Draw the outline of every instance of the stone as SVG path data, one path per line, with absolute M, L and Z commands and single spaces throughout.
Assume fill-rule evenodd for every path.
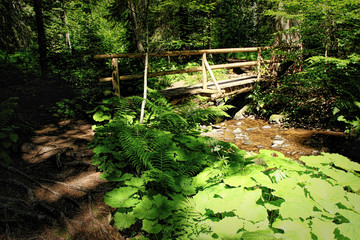
M 311 155 L 316 155 L 314 156 L 319 155 L 320 155 L 320 152 L 317 150 L 313 150 L 311 153 Z
M 263 146 L 262 145 L 258 145 L 255 147 L 259 148 L 263 148 Z
M 269 122 L 272 123 L 280 124 L 285 121 L 285 116 L 281 114 L 272 114 L 269 119 Z
M 235 124 L 238 126 L 242 125 L 242 121 L 241 123 L 240 121 Z
M 235 131 L 234 129 L 232 133 L 234 134 L 238 134 L 242 132 L 243 131 L 239 128 L 236 128 Z
M 271 129 L 271 126 L 267 125 L 265 126 L 263 126 L 262 129 Z
M 244 144 L 247 145 L 251 145 L 254 143 L 249 139 L 245 139 Z
M 247 131 L 253 131 L 259 129 L 258 127 L 252 127 L 254 128 L 249 128 L 245 130 Z
M 275 140 L 271 143 L 274 145 L 282 145 L 284 142 L 284 140 Z
M 280 140 L 284 141 L 285 140 L 282 136 L 278 135 L 277 135 L 272 139 L 276 140 Z
M 243 119 L 245 118 L 245 114 L 249 108 L 249 107 L 250 106 L 246 105 L 238 111 L 235 115 L 233 119 L 238 120 Z
M 220 129 L 222 127 L 218 125 L 213 125 L 213 128 L 218 129 Z

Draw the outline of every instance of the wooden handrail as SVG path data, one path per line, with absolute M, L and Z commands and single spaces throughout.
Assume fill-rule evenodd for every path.
M 202 55 L 202 61 L 203 63 L 201 67 L 190 68 L 150 73 L 148 75 L 149 78 L 154 77 L 169 75 L 202 71 L 203 73 L 202 81 L 203 85 L 203 91 L 206 92 L 207 88 L 206 69 L 210 72 L 211 77 L 216 86 L 217 84 L 216 80 L 213 75 L 211 70 L 215 69 L 234 68 L 244 66 L 258 66 L 258 79 L 261 77 L 260 66 L 262 58 L 261 57 L 261 51 L 272 48 L 270 47 L 248 47 L 246 48 L 234 48 L 216 49 L 194 50 L 172 51 L 153 53 L 148 53 L 148 57 L 178 56 L 195 55 Z M 108 82 L 112 81 L 116 94 L 120 96 L 120 92 L 119 81 L 136 79 L 143 78 L 145 74 L 140 74 L 120 76 L 118 68 L 118 58 L 143 58 L 147 55 L 144 53 L 120 53 L 118 54 L 108 54 L 94 55 L 94 59 L 98 60 L 101 59 L 112 59 L 112 68 L 113 72 L 112 77 L 104 78 L 100 78 L 100 82 Z M 233 53 L 238 53 L 240 52 L 257 52 L 257 61 L 251 61 L 236 63 L 221 64 L 215 65 L 210 66 L 207 61 L 206 54 Z M 221 90 L 217 85 L 217 91 L 221 93 Z M 272 62 L 270 61 L 264 61 L 267 62 Z
M 149 53 L 148 57 L 154 57 L 175 56 L 198 55 L 201 55 L 205 53 L 208 54 L 232 53 L 247 52 L 257 52 L 259 48 L 263 50 L 269 49 L 272 47 L 248 47 L 244 48 L 236 48 L 216 49 L 194 50 L 171 51 L 170 51 L 154 53 Z M 94 59 L 97 60 L 103 59 L 120 58 L 143 58 L 145 57 L 145 53 L 120 53 L 116 54 L 104 54 L 94 55 Z
M 147 73 L 149 78 L 154 77 L 169 75 L 184 73 L 186 73 L 197 72 L 202 71 L 203 67 L 196 67 L 192 68 L 180 69 L 175 70 L 158 72 L 151 73 Z M 212 70 L 216 69 L 233 68 L 245 66 L 255 66 L 257 65 L 257 61 L 248 61 L 250 62 L 246 62 L 234 63 L 224 64 L 212 65 L 210 66 Z M 144 74 L 136 74 L 132 75 L 126 75 L 120 76 L 120 81 L 129 80 L 139 79 L 143 78 Z M 104 78 L 100 78 L 100 82 L 108 82 L 112 81 L 112 77 L 108 77 Z M 268 60 L 265 60 L 266 63 L 270 63 L 272 61 Z

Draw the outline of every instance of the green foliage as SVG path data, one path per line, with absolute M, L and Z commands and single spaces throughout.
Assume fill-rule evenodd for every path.
M 302 126 L 307 125 L 327 128 L 339 125 L 333 113 L 335 108 L 339 112 L 343 113 L 344 117 L 350 120 L 359 115 L 359 109 L 354 106 L 353 102 L 357 99 L 360 88 L 358 81 L 360 67 L 357 55 L 355 54 L 344 60 L 336 58 L 320 57 L 320 56 L 309 58 L 302 72 L 289 76 L 279 80 L 279 84 L 267 85 L 263 88 L 258 86 L 252 95 L 253 100 L 253 108 L 261 115 L 268 117 L 272 114 L 277 113 L 284 113 L 292 122 Z
M 354 120 L 347 120 L 343 115 L 339 115 L 337 119 L 339 121 L 344 122 L 348 125 L 347 126 L 346 132 L 350 135 L 355 136 L 358 138 L 360 138 L 360 118 L 357 116 L 356 115 Z M 354 104 L 356 107 L 360 108 L 360 102 L 355 101 Z M 333 112 L 335 114 L 339 113 L 341 111 L 337 108 L 335 108 Z
M 275 151 L 262 150 L 257 155 L 249 154 L 239 149 L 233 144 L 199 136 L 194 130 L 196 126 L 182 113 L 183 108 L 170 105 L 155 92 L 150 91 L 150 98 L 147 102 L 148 106 L 145 123 L 141 125 L 131 116 L 132 122 L 122 115 L 114 118 L 96 130 L 95 139 L 90 146 L 94 148 L 95 155 L 93 160 L 103 172 L 103 177 L 119 185 L 105 195 L 105 202 L 112 207 L 117 209 L 114 215 L 114 224 L 123 234 L 130 237 L 140 233 L 151 239 L 287 239 L 308 239 L 313 237 L 319 239 L 331 239 L 356 238 L 360 222 L 360 197 L 358 193 L 360 189 L 360 165 L 338 154 L 325 154 L 300 158 L 306 165 L 296 162 Z M 122 99 L 118 101 L 131 101 L 136 107 L 140 99 Z M 177 125 L 183 130 L 174 129 Z
M 12 124 L 16 118 L 16 111 L 18 98 L 10 98 L 6 100 L 1 102 L 0 103 L 0 160 L 8 164 L 11 160 L 10 156 L 12 152 L 16 152 L 18 146 L 19 140 L 18 127 Z

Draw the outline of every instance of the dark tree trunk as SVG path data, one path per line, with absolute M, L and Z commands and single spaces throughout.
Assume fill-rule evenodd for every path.
M 41 73 L 41 78 L 44 79 L 46 78 L 48 74 L 47 55 L 47 51 L 45 29 L 43 18 L 42 7 L 42 0 L 34 0 L 34 8 L 36 20 L 36 23 L 38 38 L 39 53 L 40 59 L 39 58 Z

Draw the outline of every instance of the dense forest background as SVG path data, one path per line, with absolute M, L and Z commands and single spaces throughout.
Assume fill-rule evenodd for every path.
M 0 10 L 2 15 L 0 41 L 2 72 L 2 84 L 8 86 L 25 78 L 25 82 L 34 76 L 41 76 L 47 82 L 55 81 L 62 86 L 67 85 L 75 90 L 79 90 L 78 96 L 86 99 L 101 94 L 106 86 L 98 84 L 98 78 L 109 73 L 109 62 L 92 60 L 94 54 L 195 49 L 263 46 L 273 46 L 277 47 L 273 54 L 278 62 L 286 66 L 287 75 L 280 69 L 277 79 L 281 84 L 276 83 L 264 89 L 259 86 L 253 97 L 258 114 L 268 117 L 272 113 L 284 112 L 295 121 L 304 125 L 310 124 L 324 127 L 337 121 L 335 115 L 344 115 L 348 121 L 354 120 L 358 109 L 354 103 L 358 99 L 359 55 L 359 26 L 358 1 L 308 1 L 304 2 L 292 1 L 236 1 L 232 0 L 186 1 L 177 0 L 159 1 L 142 1 L 138 0 L 120 1 L 101 0 L 77 1 L 56 1 L 38 0 L 30 1 L 8 0 L 1 3 Z M 154 59 L 150 66 L 158 70 L 189 64 L 195 64 L 200 60 L 191 56 L 170 59 Z M 134 73 L 143 71 L 143 61 L 120 59 L 120 67 L 122 74 Z M 141 82 L 124 82 L 125 95 L 141 90 Z M 153 78 L 150 82 L 150 87 L 157 89 L 168 86 L 170 82 Z M 214 61 L 228 57 L 245 57 L 232 54 L 225 56 L 214 56 Z M 21 71 L 26 76 L 18 76 Z

